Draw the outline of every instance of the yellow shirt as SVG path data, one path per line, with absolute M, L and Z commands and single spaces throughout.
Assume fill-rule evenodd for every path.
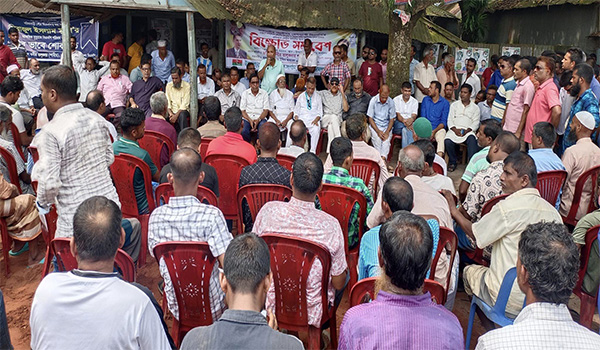
M 176 113 L 180 110 L 185 110 L 189 111 L 190 103 L 190 92 L 191 88 L 189 83 L 182 81 L 182 86 L 178 89 L 173 86 L 173 82 L 169 82 L 166 87 L 166 94 L 168 101 L 168 106 L 170 110 L 174 113 Z
M 143 53 L 143 47 L 136 42 L 135 42 L 128 48 L 127 55 L 131 57 L 129 64 L 128 73 L 131 73 L 131 71 L 140 65 L 141 61 L 141 57 Z

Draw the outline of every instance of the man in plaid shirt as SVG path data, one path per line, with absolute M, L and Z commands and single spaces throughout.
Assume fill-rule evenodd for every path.
M 353 161 L 353 153 L 352 144 L 349 139 L 342 137 L 336 137 L 331 144 L 331 151 L 330 155 L 334 165 L 329 173 L 323 176 L 323 182 L 329 184 L 341 185 L 347 187 L 357 190 L 365 196 L 367 203 L 367 216 L 370 212 L 374 203 L 372 195 L 362 179 L 348 175 Z M 358 242 L 359 225 L 364 224 L 358 222 L 358 214 L 359 208 L 357 203 L 352 210 L 348 227 L 348 233 L 349 247 L 355 246 Z
M 348 87 L 350 82 L 351 74 L 347 64 L 341 60 L 341 54 L 342 50 L 340 46 L 337 45 L 333 47 L 333 52 L 334 60 L 325 66 L 324 70 L 321 73 L 321 78 L 324 84 L 329 91 L 330 86 L 324 77 L 326 77 L 330 80 L 335 77 L 339 79 L 339 84 L 343 87 L 342 91 L 346 91 Z

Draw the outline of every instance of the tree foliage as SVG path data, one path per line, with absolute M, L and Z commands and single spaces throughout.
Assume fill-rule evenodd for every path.
M 462 0 L 460 4 L 462 19 L 460 23 L 461 35 L 462 39 L 469 42 L 479 42 L 483 41 L 487 33 L 487 21 L 488 15 L 486 11 L 489 0 Z

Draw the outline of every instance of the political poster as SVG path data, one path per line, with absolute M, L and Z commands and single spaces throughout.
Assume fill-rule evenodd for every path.
M 238 25 L 234 22 L 226 21 L 226 42 L 225 46 L 226 68 L 234 66 L 244 70 L 248 62 L 255 64 L 258 71 L 260 61 L 266 58 L 266 50 L 269 45 L 273 45 L 276 49 L 277 59 L 282 61 L 286 74 L 298 74 L 297 67 L 299 54 L 304 53 L 303 43 L 308 37 L 313 43 L 313 50 L 317 55 L 318 59 L 317 68 L 314 74 L 319 75 L 326 65 L 333 60 L 333 47 L 337 44 L 346 44 L 349 48 L 348 57 L 356 57 L 357 49 L 357 34 L 348 30 L 318 30 L 308 31 L 276 29 L 245 24 Z
M 61 58 L 62 50 L 61 20 L 60 16 L 23 17 L 11 15 L 2 15 L 0 18 L 0 27 L 5 31 L 5 45 L 10 42 L 8 35 L 8 29 L 14 27 L 18 29 L 19 33 L 19 42 L 25 46 L 29 58 L 35 58 L 41 61 L 59 62 Z M 77 38 L 77 50 L 81 51 L 85 57 L 98 56 L 98 43 L 99 23 L 90 17 L 75 17 L 71 19 L 71 35 Z
M 473 58 L 477 62 L 476 67 L 475 74 L 482 74 L 485 69 L 489 66 L 490 48 L 480 48 L 468 47 L 463 49 L 456 49 L 455 58 L 455 69 L 457 73 L 466 73 L 466 62 L 469 58 Z
M 510 56 L 515 54 L 520 55 L 521 53 L 521 49 L 522 48 L 518 47 L 503 46 L 501 52 L 502 52 L 502 56 Z

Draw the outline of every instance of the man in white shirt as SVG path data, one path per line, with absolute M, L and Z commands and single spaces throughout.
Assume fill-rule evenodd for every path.
M 230 74 L 226 73 L 221 76 L 221 86 L 222 88 L 213 95 L 218 98 L 221 105 L 221 116 L 223 116 L 227 110 L 231 107 L 239 107 L 241 100 L 241 95 L 236 91 L 232 88 Z
M 72 36 L 70 38 L 70 42 L 71 60 L 73 68 L 77 71 L 84 70 L 85 68 L 86 59 L 82 52 L 76 49 L 77 45 L 77 41 L 76 37 Z M 64 64 L 64 50 L 61 56 L 61 64 Z
M 402 94 L 397 96 L 393 99 L 396 112 L 396 120 L 394 123 L 393 134 L 397 134 L 402 135 L 402 147 L 405 147 L 414 141 L 414 137 L 413 122 L 417 119 L 419 105 L 417 100 L 411 96 L 412 86 L 408 81 L 402 84 L 401 90 Z
M 320 135 L 320 121 L 323 114 L 323 107 L 320 94 L 315 93 L 316 87 L 316 79 L 313 77 L 308 77 L 306 84 L 306 91 L 305 91 L 299 95 L 294 110 L 294 119 L 298 120 L 299 119 L 303 121 L 307 128 L 310 135 L 310 151 L 315 153 Z
M 298 57 L 298 61 L 297 68 L 298 72 L 301 72 L 303 68 L 307 68 L 309 72 L 309 76 L 313 76 L 316 69 L 317 65 L 318 58 L 316 53 L 312 49 L 312 41 L 308 38 L 304 40 L 303 48 L 304 46 L 304 52 L 301 52 Z
M 29 69 L 22 69 L 20 72 L 20 76 L 27 91 L 33 102 L 35 109 L 42 109 L 43 105 L 41 98 L 41 78 L 40 65 L 38 59 L 32 58 L 29 63 Z
M 206 68 L 203 64 L 199 64 L 197 70 L 197 76 L 198 74 L 197 83 L 198 99 L 200 103 L 204 103 L 204 99 L 209 96 L 213 96 L 215 93 L 215 85 L 213 79 L 207 79 L 207 75 Z
M 102 196 L 96 196 L 85 200 L 78 208 L 73 219 L 74 233 L 71 243 L 71 252 L 77 260 L 78 268 L 72 271 L 48 274 L 42 281 L 36 291 L 32 304 L 30 321 L 32 349 L 167 349 L 172 348 L 162 323 L 160 315 L 147 294 L 139 288 L 122 280 L 114 269 L 114 261 L 117 250 L 125 241 L 125 235 L 121 228 L 121 213 L 116 203 Z
M 477 65 L 477 61 L 473 58 L 466 59 L 466 73 L 462 76 L 461 88 L 465 84 L 471 85 L 472 89 L 470 99 L 474 100 L 477 94 L 481 89 L 481 81 L 479 77 L 475 72 L 475 69 Z
M 270 121 L 276 124 L 281 130 L 286 128 L 293 117 L 293 110 L 295 106 L 295 102 L 293 97 L 293 93 L 286 88 L 285 75 L 279 75 L 277 82 L 277 89 L 271 92 L 269 96 L 269 114 L 271 118 Z M 241 83 L 238 84 L 243 86 Z
M 456 190 L 453 181 L 450 177 L 437 173 L 433 170 L 433 166 L 435 158 L 435 147 L 431 141 L 427 139 L 419 139 L 412 144 L 420 148 L 424 155 L 425 162 L 421 180 L 437 191 L 444 190 L 448 190 L 454 195 L 456 195 Z
M 79 78 L 79 102 L 84 102 L 88 93 L 91 91 L 96 89 L 100 78 L 110 69 L 110 61 L 100 61 L 99 64 L 101 67 L 100 69 L 96 69 L 97 64 L 94 58 L 88 57 L 85 62 L 85 68 L 77 71 Z
M 258 131 L 261 126 L 266 122 L 269 115 L 269 96 L 266 90 L 261 89 L 259 86 L 259 79 L 257 75 L 250 77 L 250 88 L 245 91 L 244 92 L 241 97 L 240 108 L 242 112 L 243 119 L 243 124 L 242 137 L 249 143 L 251 139 L 250 135 L 251 131 Z
M 287 147 L 280 148 L 277 154 L 289 155 L 295 158 L 301 154 L 305 152 L 305 146 L 307 138 L 307 130 L 305 125 L 302 120 L 294 120 L 288 128 L 287 142 L 286 143 Z
M 423 60 L 418 64 L 414 67 L 414 82 L 416 89 L 415 93 L 415 97 L 420 104 L 424 97 L 429 95 L 429 91 L 430 85 L 432 81 L 436 81 L 437 78 L 435 70 L 431 62 L 434 57 L 434 52 L 432 46 L 427 46 L 423 52 Z
M 249 88 L 244 85 L 244 84 L 240 82 L 239 75 L 239 71 L 237 67 L 233 66 L 232 68 L 231 66 L 229 73 L 231 80 L 231 88 L 238 92 L 241 96 L 243 92 Z
M 342 89 L 343 89 L 337 76 L 330 79 L 329 90 L 320 91 L 322 102 L 323 100 L 323 117 L 321 121 L 321 126 L 327 129 L 328 135 L 327 153 L 329 153 L 331 141 L 335 138 L 341 136 L 340 126 L 342 122 L 342 113 L 347 112 L 349 108 L 346 96 Z
M 30 116 L 27 120 L 21 112 L 12 106 L 18 101 L 21 91 L 25 88 L 19 77 L 8 75 L 0 84 L 0 104 L 8 107 L 12 113 L 12 121 L 15 125 L 19 133 L 20 141 L 23 146 L 28 146 L 33 138 L 33 136 L 29 136 L 28 133 L 31 129 L 34 122 Z M 18 135 L 6 136 L 2 135 L 3 138 L 12 142 L 14 137 Z
M 456 154 L 456 146 L 463 143 L 467 145 L 467 163 L 475 153 L 479 151 L 475 134 L 479 127 L 480 119 L 480 111 L 477 105 L 471 99 L 472 87 L 468 84 L 463 84 L 460 91 L 460 100 L 453 103 L 450 107 L 447 123 L 448 129 L 444 142 L 446 151 L 449 158 L 448 171 L 453 172 L 456 168 L 457 163 Z

